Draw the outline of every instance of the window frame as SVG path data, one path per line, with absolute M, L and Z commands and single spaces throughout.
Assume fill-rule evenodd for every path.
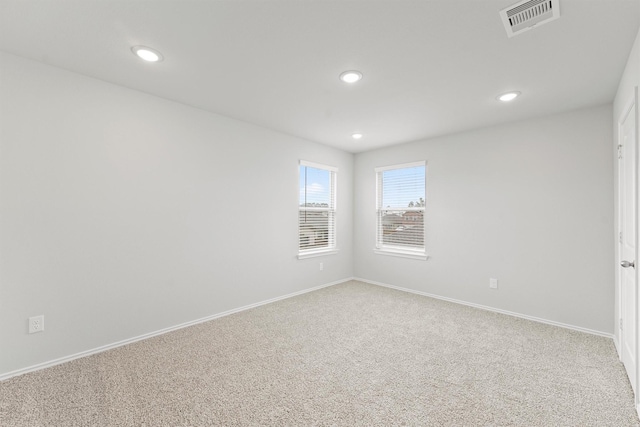
M 298 182 L 300 182 L 300 172 L 301 166 L 322 170 L 329 172 L 330 198 L 329 207 L 306 207 L 300 205 L 300 186 L 298 186 L 298 231 L 297 235 L 298 245 L 298 259 L 303 259 L 334 254 L 338 252 L 337 241 L 337 225 L 338 219 L 337 210 L 338 168 L 336 167 L 303 160 L 299 160 L 298 169 Z M 301 240 L 300 213 L 304 211 L 311 212 L 326 212 L 333 217 L 333 221 L 328 220 L 328 247 L 308 249 L 300 249 L 300 242 Z
M 426 215 L 426 201 L 427 161 L 414 162 L 378 167 L 375 168 L 375 183 L 376 187 L 375 208 L 375 244 L 374 253 L 383 255 L 387 255 L 422 260 L 427 260 L 428 256 L 426 249 L 426 225 L 425 221 Z M 385 171 L 410 168 L 416 167 L 424 167 L 425 183 L 425 189 L 424 194 L 425 206 L 419 207 L 410 207 L 399 209 L 386 209 L 382 206 L 383 194 L 383 174 Z M 421 248 L 412 248 L 403 246 L 384 244 L 382 232 L 383 224 L 381 223 L 384 211 L 393 211 L 395 210 L 423 212 L 423 244 Z

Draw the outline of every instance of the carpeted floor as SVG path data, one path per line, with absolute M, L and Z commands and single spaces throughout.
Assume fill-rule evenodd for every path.
M 260 307 L 12 379 L 0 383 L 0 426 L 11 426 L 477 426 L 640 426 L 634 409 L 631 389 L 611 340 L 385 288 L 353 281 Z

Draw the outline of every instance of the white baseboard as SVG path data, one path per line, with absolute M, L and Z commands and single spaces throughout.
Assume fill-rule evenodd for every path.
M 400 287 L 357 277 L 352 279 L 353 280 L 407 292 L 446 301 L 498 313 L 520 318 L 563 328 L 577 331 L 613 339 L 615 335 L 590 329 L 536 317 L 482 305 L 428 293 L 407 288 Z
M 159 330 L 95 348 L 53 360 L 41 363 L 9 372 L 0 374 L 0 382 L 10 378 L 57 365 L 126 345 L 177 330 L 219 318 L 250 309 L 300 295 L 349 281 L 354 279 L 352 278 L 344 279 L 288 294 L 226 311 Z
M 300 295 L 353 280 L 415 294 L 490 311 L 555 326 L 613 339 L 617 349 L 618 344 L 614 335 L 589 329 L 517 313 L 446 297 L 415 290 L 355 277 L 351 277 L 288 294 L 226 311 L 152 332 L 63 357 L 5 373 L 0 374 L 0 382 L 10 378 L 57 365 L 143 340 L 187 327 L 219 318 L 243 311 Z M 640 405 L 637 409 L 640 415 Z

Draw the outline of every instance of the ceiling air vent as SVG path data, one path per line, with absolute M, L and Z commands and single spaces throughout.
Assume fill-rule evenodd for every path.
M 559 7 L 559 0 L 524 0 L 500 11 L 500 15 L 507 31 L 508 37 L 512 37 L 537 26 L 559 18 L 560 14 Z

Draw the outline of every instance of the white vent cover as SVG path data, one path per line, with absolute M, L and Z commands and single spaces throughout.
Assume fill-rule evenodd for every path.
M 538 25 L 549 22 L 560 17 L 559 0 L 524 0 L 500 11 L 500 15 L 505 26 L 508 36 L 512 37 L 518 34 L 531 29 Z

